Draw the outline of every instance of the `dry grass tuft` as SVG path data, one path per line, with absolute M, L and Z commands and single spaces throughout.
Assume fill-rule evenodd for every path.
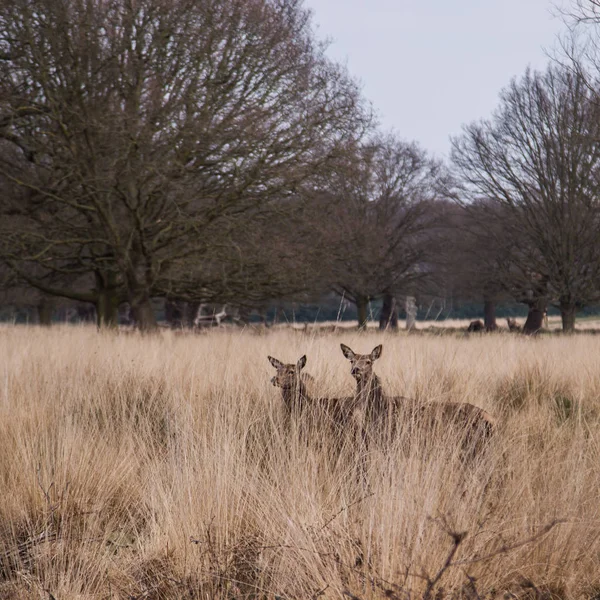
M 1 327 L 0 342 L 0 597 L 16 600 L 28 598 L 206 599 L 345 598 L 361 599 L 597 599 L 600 588 L 600 360 L 600 338 L 583 336 L 530 339 L 500 334 L 488 337 L 379 335 L 344 332 L 333 335 L 278 330 L 266 335 L 231 330 L 190 337 L 166 332 L 154 337 L 98 333 L 91 328 L 63 327 L 52 329 Z M 480 406 L 501 420 L 500 430 L 485 452 L 466 462 L 453 427 L 429 431 L 401 426 L 393 440 L 363 446 L 357 438 L 330 439 L 329 429 L 310 417 L 298 427 L 285 428 L 279 391 L 268 384 L 274 371 L 266 359 L 269 354 L 291 363 L 306 352 L 315 395 L 349 396 L 355 385 L 339 347 L 340 340 L 365 353 L 383 340 L 385 354 L 375 365 L 387 392 L 428 401 L 466 401 Z

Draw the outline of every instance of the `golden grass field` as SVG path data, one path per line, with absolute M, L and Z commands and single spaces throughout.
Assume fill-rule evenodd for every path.
M 5 326 L 0 328 L 0 599 L 300 599 L 589 598 L 600 598 L 600 338 L 593 336 L 549 336 L 532 339 L 504 333 L 468 337 L 344 332 L 332 334 L 286 330 L 264 333 L 226 329 L 193 335 L 164 332 L 152 337 L 98 332 L 92 327 L 63 326 L 50 329 Z M 400 433 L 390 442 L 362 447 L 348 439 L 335 446 L 316 422 L 310 430 L 284 427 L 279 390 L 269 384 L 273 373 L 267 354 L 291 363 L 306 353 L 316 395 L 349 396 L 355 388 L 348 364 L 339 350 L 340 341 L 363 353 L 383 342 L 383 357 L 374 365 L 388 392 L 427 401 L 466 401 L 486 409 L 501 422 L 485 452 L 466 463 L 451 432 Z

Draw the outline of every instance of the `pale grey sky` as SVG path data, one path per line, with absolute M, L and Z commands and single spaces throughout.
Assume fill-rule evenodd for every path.
M 489 116 L 498 103 L 498 94 L 511 78 L 523 74 L 527 66 L 544 69 L 549 60 L 544 50 L 552 50 L 557 34 L 565 30 L 563 22 L 555 16 L 557 0 L 306 0 L 306 5 L 312 9 L 318 37 L 332 39 L 328 55 L 346 64 L 350 73 L 362 82 L 364 95 L 374 104 L 384 129 L 394 128 L 403 138 L 418 141 L 423 147 L 441 157 L 449 155 L 449 135 L 460 133 L 461 125 L 476 119 Z

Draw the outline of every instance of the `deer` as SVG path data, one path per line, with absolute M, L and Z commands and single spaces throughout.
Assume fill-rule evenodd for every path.
M 338 456 L 345 446 L 355 451 L 368 441 L 364 424 L 356 419 L 355 406 L 355 398 L 314 398 L 309 395 L 305 382 L 312 380 L 311 376 L 301 371 L 307 363 L 305 354 L 296 363 L 286 364 L 270 356 L 268 359 L 277 372 L 270 382 L 275 386 L 281 388 L 281 393 L 286 412 L 286 427 L 290 427 L 297 418 L 303 424 L 302 412 L 313 418 L 312 423 L 318 427 L 320 432 L 328 435 L 314 435 L 315 431 L 310 425 L 307 431 L 301 426 L 300 430 L 307 442 L 316 443 L 319 447 L 328 439 L 332 441 L 333 457 Z M 359 454 L 356 464 L 357 470 L 357 480 L 363 486 L 366 481 L 365 455 Z
M 338 430 L 342 430 L 348 421 L 349 411 L 345 409 L 353 398 L 313 398 L 309 393 L 305 383 L 313 380 L 312 376 L 307 373 L 301 373 L 308 361 L 305 354 L 296 362 L 287 364 L 271 356 L 267 357 L 273 367 L 277 370 L 276 375 L 270 380 L 273 386 L 281 388 L 281 393 L 287 421 L 313 410 L 319 411 L 324 418 Z
M 521 332 L 522 330 L 521 326 L 519 326 L 515 318 L 507 317 L 506 320 L 509 331 L 514 332 Z
M 485 330 L 485 326 L 483 322 L 479 319 L 477 320 L 471 321 L 467 329 L 467 332 L 481 332 Z
M 362 410 L 367 424 L 381 425 L 383 423 L 393 430 L 398 419 L 416 417 L 432 425 L 441 422 L 451 422 L 468 426 L 468 438 L 472 438 L 472 434 L 480 438 L 489 438 L 496 427 L 496 420 L 484 410 L 469 403 L 447 402 L 420 403 L 402 396 L 391 397 L 385 394 L 380 379 L 373 371 L 373 363 L 382 356 L 383 345 L 378 345 L 368 354 L 358 354 L 344 344 L 340 344 L 343 355 L 351 362 L 351 375 L 356 379 L 356 389 L 355 398 L 356 406 Z
M 363 411 L 366 419 L 370 421 L 378 421 L 388 413 L 391 406 L 400 399 L 389 398 L 384 394 L 381 380 L 373 371 L 373 364 L 382 354 L 382 345 L 376 346 L 370 354 L 361 355 L 354 353 L 346 344 L 340 344 L 344 356 L 352 362 L 351 375 L 356 379 L 356 390 L 352 409 Z
M 303 412 L 303 410 L 313 402 L 307 391 L 305 381 L 312 377 L 305 373 L 300 373 L 307 363 L 307 357 L 304 355 L 295 363 L 286 364 L 272 356 L 268 356 L 268 360 L 277 371 L 276 375 L 271 380 L 272 385 L 281 388 L 281 393 L 287 416 Z

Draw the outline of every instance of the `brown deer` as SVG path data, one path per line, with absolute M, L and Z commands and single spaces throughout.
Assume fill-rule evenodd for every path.
M 362 410 L 367 421 L 372 422 L 377 421 L 389 414 L 390 410 L 398 400 L 406 400 L 402 398 L 389 398 L 384 393 L 380 379 L 373 371 L 373 363 L 382 355 L 382 345 L 376 346 L 370 354 L 361 355 L 355 353 L 346 344 L 340 344 L 343 354 L 352 363 L 351 374 L 356 379 L 356 390 L 352 410 Z
M 506 319 L 509 331 L 514 332 L 521 332 L 522 330 L 521 326 L 519 326 L 515 318 L 507 317 Z
M 482 320 L 475 320 L 471 321 L 467 329 L 468 332 L 481 332 L 485 330 L 485 326 Z
M 311 376 L 305 373 L 300 373 L 306 364 L 307 359 L 305 354 L 295 363 L 285 364 L 274 357 L 268 356 L 268 360 L 277 371 L 276 375 L 271 379 L 271 383 L 275 386 L 280 388 L 285 409 L 288 416 L 300 413 L 313 402 L 308 394 L 305 383 Z
M 379 378 L 373 371 L 373 363 L 382 355 L 382 345 L 378 345 L 367 355 L 356 354 L 348 345 L 340 344 L 344 356 L 351 362 L 351 373 L 357 382 L 355 397 L 357 406 L 362 408 L 367 423 L 376 423 L 391 417 L 392 421 L 386 424 L 393 429 L 398 418 L 408 417 L 412 421 L 415 417 L 432 425 L 449 422 L 468 427 L 466 437 L 472 440 L 474 435 L 477 438 L 488 438 L 492 433 L 496 425 L 495 419 L 484 410 L 471 404 L 451 402 L 420 403 L 402 396 L 389 397 L 384 392 Z
M 271 381 L 274 386 L 281 388 L 281 393 L 286 413 L 288 419 L 305 414 L 309 411 L 316 411 L 315 415 L 319 416 L 339 430 L 346 425 L 350 416 L 349 407 L 353 398 L 313 398 L 307 390 L 306 383 L 312 380 L 312 376 L 302 371 L 306 364 L 308 358 L 304 355 L 295 363 L 286 364 L 268 355 L 268 359 L 277 372 Z

